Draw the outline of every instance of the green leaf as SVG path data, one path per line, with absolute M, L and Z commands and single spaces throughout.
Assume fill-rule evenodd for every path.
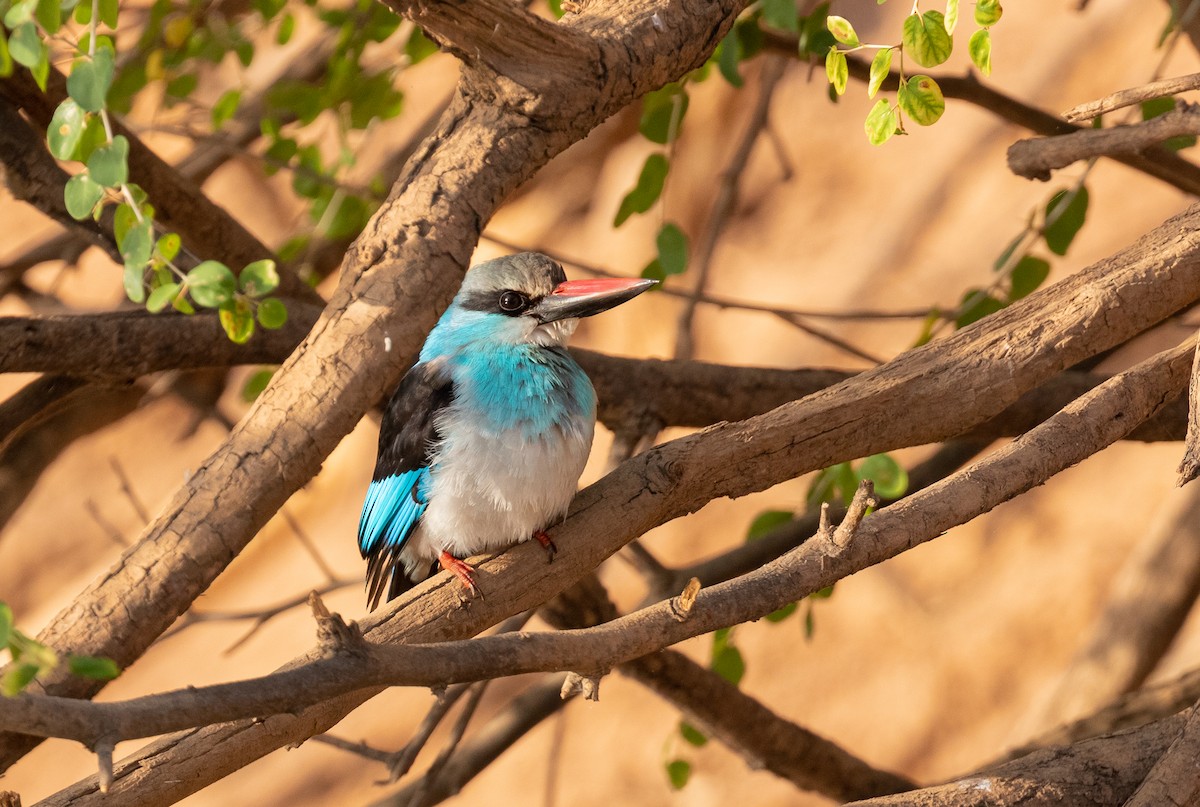
M 121 203 L 117 206 L 114 216 L 113 224 L 114 230 L 114 236 L 119 246 L 122 243 L 130 228 L 134 226 L 137 222 L 137 218 L 132 207 L 125 203 Z
M 240 300 L 235 300 L 222 305 L 219 311 L 219 319 L 229 339 L 238 344 L 244 344 L 252 337 L 255 327 L 255 319 L 248 306 Z
M 128 182 L 128 164 L 129 142 L 123 135 L 116 135 L 110 143 L 96 149 L 87 161 L 88 170 L 94 181 L 107 187 L 118 187 Z
M 986 27 L 996 24 L 1002 18 L 1003 10 L 999 0 L 978 0 L 975 9 L 974 15 L 975 21 L 978 25 Z
M 1141 103 L 1141 109 L 1143 120 L 1149 120 L 1172 111 L 1176 109 L 1176 99 L 1172 96 L 1165 96 L 1157 98 L 1150 99 Z M 1165 141 L 1161 145 L 1175 151 L 1197 145 L 1197 137 L 1193 135 L 1185 135 L 1171 138 Z
M 65 183 L 64 198 L 68 213 L 77 220 L 83 220 L 89 217 L 98 202 L 104 197 L 105 188 L 94 181 L 84 172 L 73 176 Z
M 909 478 L 905 469 L 900 465 L 888 454 L 875 454 L 865 459 L 859 467 L 858 472 L 859 479 L 870 479 L 874 484 L 875 492 L 883 499 L 897 499 L 907 491 L 909 483 Z
M 236 113 L 241 97 L 241 90 L 229 90 L 222 94 L 211 110 L 211 117 L 213 128 L 218 129 Z
M 244 401 L 251 404 L 259 396 L 269 383 L 277 370 L 273 368 L 271 369 L 261 369 L 252 374 L 246 381 L 242 389 L 241 394 Z
M 87 119 L 85 114 L 76 101 L 68 98 L 57 107 L 47 129 L 47 141 L 51 154 L 62 161 L 71 159 L 83 136 Z
M 1050 265 L 1046 260 L 1032 256 L 1025 256 L 1018 262 L 1011 275 L 1011 285 L 1009 297 L 1009 302 L 1014 302 L 1023 298 L 1039 288 L 1049 275 Z
M 991 60 L 991 43 L 989 29 L 981 28 L 970 37 L 968 45 L 969 54 L 972 62 L 984 76 L 990 76 L 992 71 Z
M 691 764 L 685 760 L 680 759 L 676 759 L 666 763 L 666 772 L 672 788 L 676 790 L 680 790 L 685 787 L 688 782 L 691 772 Z
M 25 22 L 10 32 L 9 47 L 12 59 L 18 63 L 28 68 L 32 68 L 37 65 L 42 55 L 44 44 L 37 32 L 36 25 L 32 22 Z
M 30 72 L 38 87 L 45 93 L 47 89 L 47 82 L 50 68 L 49 61 L 49 51 L 46 41 L 40 41 L 38 57 L 36 63 L 30 67 Z
M 922 323 L 922 327 L 916 341 L 914 342 L 913 347 L 919 347 L 929 342 L 933 338 L 934 329 L 943 318 L 940 309 L 934 307 L 924 319 Z
M 924 67 L 932 67 L 944 63 L 952 53 L 953 40 L 946 30 L 943 16 L 940 12 L 931 10 L 920 14 L 913 14 L 907 17 L 903 24 L 902 40 L 906 55 L 910 56 L 916 63 Z
M 893 48 L 884 48 L 877 52 L 871 63 L 868 86 L 868 97 L 874 97 L 889 74 L 893 55 Z
M 819 599 L 829 599 L 834 592 L 835 586 L 831 584 L 831 585 L 818 590 L 809 595 L 808 599 L 816 600 Z
M 848 80 L 848 67 L 846 54 L 832 47 L 827 53 L 825 63 L 827 78 L 837 95 L 845 94 Z
M 38 0 L 34 14 L 37 20 L 45 31 L 47 35 L 52 36 L 58 32 L 62 24 L 62 7 L 59 0 Z
M 752 520 L 747 532 L 746 543 L 758 540 L 777 528 L 790 523 L 794 520 L 794 515 L 791 511 L 773 510 L 767 510 L 760 513 Z
M 682 274 L 686 269 L 688 258 L 688 240 L 686 234 L 674 223 L 668 222 L 663 225 L 657 234 L 656 241 L 659 261 L 663 267 L 664 275 Z
M 112 29 L 118 28 L 119 4 L 119 0 L 99 0 L 99 12 L 100 22 Z
M 266 298 L 259 303 L 257 310 L 257 320 L 265 329 L 279 329 L 286 323 L 288 314 L 285 304 L 277 298 Z
M 762 7 L 762 20 L 771 27 L 795 33 L 799 32 L 799 19 L 795 0 L 763 0 Z
M 1046 209 L 1046 225 L 1043 232 L 1043 237 L 1050 250 L 1057 255 L 1065 255 L 1076 235 L 1084 224 L 1089 202 L 1089 196 L 1086 186 L 1081 186 L 1072 199 L 1066 200 L 1068 191 L 1061 191 L 1055 194 L 1048 203 Z
M 123 287 L 128 298 L 132 301 L 139 304 L 143 303 L 146 298 L 144 275 L 144 268 L 126 262 L 122 275 Z
M 947 0 L 944 21 L 944 25 L 946 32 L 952 36 L 957 26 L 959 15 L 959 0 Z
M 963 295 L 959 309 L 959 313 L 955 321 L 956 328 L 963 328 L 985 317 L 1001 310 L 1005 307 L 1005 303 L 980 289 L 970 289 Z
M 165 87 L 165 91 L 168 96 L 175 99 L 187 99 L 195 90 L 198 85 L 198 75 L 190 72 L 181 74 L 168 81 Z
M 173 261 L 178 254 L 181 248 L 181 237 L 176 233 L 166 233 L 157 240 L 155 247 L 155 252 L 160 259 L 167 262 Z
M 192 298 L 198 305 L 215 308 L 232 302 L 236 289 L 236 280 L 231 270 L 224 264 L 212 259 L 201 263 L 188 272 L 186 278 L 188 288 Z
M 413 32 L 404 45 L 404 53 L 411 59 L 411 64 L 415 64 L 438 52 L 440 47 L 428 38 L 419 27 L 415 27 Z
M 673 83 L 644 96 L 642 104 L 642 113 L 639 123 L 639 131 L 648 139 L 656 143 L 665 144 L 669 143 L 673 136 L 677 135 L 689 103 L 689 96 L 679 83 Z
M 737 647 L 727 644 L 721 648 L 719 652 L 714 655 L 711 666 L 714 672 L 733 685 L 738 685 L 745 672 L 745 662 Z
M 127 268 L 137 269 L 139 278 L 141 271 L 149 264 L 154 244 L 152 222 L 148 219 L 143 219 L 130 226 L 124 236 L 119 242 L 119 248 Z
M 932 78 L 922 75 L 916 75 L 900 82 L 897 100 L 899 107 L 917 124 L 927 126 L 937 122 L 945 111 L 945 100 L 941 89 Z
M 679 725 L 679 731 L 682 737 L 686 742 L 695 747 L 702 747 L 707 744 L 708 740 L 707 736 L 690 724 L 685 721 L 681 721 Z
M 11 666 L 0 679 L 0 695 L 7 697 L 14 697 L 24 690 L 34 679 L 40 671 L 40 667 L 36 664 L 24 663 L 19 663 Z
M 664 155 L 656 153 L 649 156 L 643 166 L 635 187 L 624 197 L 614 220 L 614 227 L 620 227 L 633 213 L 644 213 L 652 207 L 661 194 L 669 168 L 668 160 Z
M 891 138 L 897 131 L 897 123 L 895 115 L 889 101 L 885 98 L 880 98 L 872 108 L 865 121 L 864 127 L 869 141 L 872 145 L 881 145 Z
M 830 15 L 826 21 L 827 28 L 837 41 L 842 44 L 852 47 L 858 47 L 860 44 L 860 40 L 851 23 L 846 19 L 840 16 L 834 15 Z
M 741 51 L 740 40 L 736 32 L 736 25 L 734 30 L 729 33 L 719 45 L 715 54 L 719 71 L 730 85 L 739 88 L 744 85 L 744 81 L 740 75 L 739 68 L 741 57 Z
M 263 259 L 248 264 L 242 271 L 239 278 L 239 288 L 244 292 L 253 297 L 259 297 L 270 293 L 279 285 L 280 279 L 276 269 L 275 261 L 270 259 Z
M 83 131 L 77 147 L 69 158 L 85 164 L 99 147 L 108 144 L 108 137 L 103 125 L 102 119 L 97 115 L 86 115 Z
M 11 75 L 13 70 L 13 60 L 9 48 L 8 39 L 3 28 L 0 28 L 0 77 L 7 77 Z
M 10 606 L 3 602 L 0 602 L 0 651 L 8 646 L 14 623 L 14 617 Z
M 797 609 L 799 604 L 795 602 L 786 605 L 779 609 L 768 614 L 764 618 L 771 623 L 778 623 L 790 617 Z
M 159 286 L 149 293 L 146 303 L 146 307 L 148 311 L 155 313 L 162 311 L 179 293 L 182 286 L 178 283 L 172 282 Z
M 279 45 L 286 45 L 290 40 L 294 32 L 295 26 L 295 17 L 290 12 L 281 18 L 276 35 L 276 43 Z
M 116 662 L 109 658 L 91 656 L 73 655 L 68 658 L 69 671 L 74 675 L 95 680 L 112 680 L 118 677 L 121 671 Z
M 112 84 L 114 73 L 114 56 L 108 49 L 98 49 L 93 57 L 83 57 L 76 60 L 67 79 L 68 94 L 85 110 L 91 112 L 98 112 L 105 107 L 107 94 Z

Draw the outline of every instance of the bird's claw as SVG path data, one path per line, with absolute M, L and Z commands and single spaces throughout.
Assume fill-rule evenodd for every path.
M 543 548 L 546 552 L 548 557 L 548 562 L 553 562 L 558 550 L 557 546 L 544 530 L 538 530 L 534 532 L 533 537 Z
M 455 557 L 445 550 L 439 554 L 438 561 L 442 568 L 452 573 L 473 596 L 484 597 L 475 581 L 473 567 L 462 560 Z

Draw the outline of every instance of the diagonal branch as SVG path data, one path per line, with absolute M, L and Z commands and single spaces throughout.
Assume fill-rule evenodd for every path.
M 117 704 L 101 704 L 26 696 L 6 704 L 0 715 L 7 727 L 62 735 L 71 724 L 82 741 L 125 736 L 124 732 L 153 733 L 205 709 L 209 719 L 227 719 L 234 714 L 268 714 L 333 697 L 337 699 L 281 720 L 309 722 L 312 712 L 361 700 L 382 685 L 397 683 L 432 685 L 540 670 L 606 671 L 614 664 L 711 630 L 757 618 L 847 576 L 932 539 L 1014 497 L 1108 445 L 1159 408 L 1186 380 L 1193 345 L 1189 343 L 1161 353 L 1105 383 L 1029 434 L 952 477 L 859 523 L 865 503 L 856 497 L 847 520 L 836 532 L 823 526 L 817 537 L 758 571 L 702 591 L 692 599 L 679 597 L 593 628 L 557 633 L 494 637 L 434 645 L 393 646 L 357 643 L 332 657 L 320 650 L 268 678 L 208 688 L 220 696 L 205 698 L 205 691 L 189 690 Z M 176 776 L 138 755 L 122 763 L 115 790 L 104 804 L 149 803 L 146 777 Z M 530 559 L 535 548 L 523 544 L 478 569 L 485 584 L 488 572 Z M 444 579 L 418 588 L 421 599 L 407 598 L 410 613 L 432 600 L 450 596 Z M 95 784 L 85 783 L 46 804 L 88 804 Z M 387 637 L 388 616 L 369 628 L 365 638 L 374 641 Z M 567 534 L 561 540 L 573 539 L 564 555 L 569 562 L 584 548 L 581 537 Z M 176 794 L 179 785 L 159 780 L 154 784 Z M 88 722 L 88 715 L 106 714 L 107 722 Z M 214 765 L 211 755 L 202 761 L 205 771 Z M 190 755 L 163 767 L 175 768 Z M 168 738 L 167 748 L 183 738 Z M 538 588 L 540 580 L 522 579 Z
M 1048 180 L 1052 169 L 1062 168 L 1074 162 L 1099 156 L 1135 155 L 1174 137 L 1200 134 L 1200 109 L 1177 109 L 1143 122 L 1100 129 L 1085 129 L 1057 136 L 1019 140 L 1008 148 L 1008 163 L 1011 170 L 1019 176 L 1032 179 Z
M 241 424 L 191 478 L 121 560 L 51 622 L 39 638 L 65 653 L 108 655 L 126 667 L 198 597 L 288 497 L 315 474 L 324 458 L 398 379 L 441 310 L 449 302 L 484 224 L 500 203 L 549 160 L 635 98 L 701 65 L 729 28 L 742 1 L 666 3 L 661 0 L 631 0 L 583 13 L 572 22 L 593 39 L 600 55 L 589 63 L 601 90 L 584 93 L 564 79 L 555 88 L 553 122 L 532 123 L 528 115 L 543 99 L 514 85 L 466 74 L 435 133 L 418 148 L 390 195 L 347 254 L 338 291 L 306 339 L 282 367 Z M 157 796 L 196 789 L 270 750 L 273 731 L 239 736 L 258 750 L 205 756 L 206 774 L 171 781 Z M 99 685 L 59 675 L 46 682 L 47 691 L 77 697 L 93 694 Z M 9 765 L 31 747 L 25 739 L 0 736 L 0 765 Z M 461 625 L 443 613 L 437 620 L 442 626 Z M 424 7 L 459 5 L 426 0 Z M 206 219 L 203 211 L 188 211 L 194 219 Z

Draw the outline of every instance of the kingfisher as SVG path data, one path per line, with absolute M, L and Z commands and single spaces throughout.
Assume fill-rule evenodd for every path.
M 383 413 L 375 470 L 365 498 L 358 531 L 358 546 L 367 563 L 366 585 L 369 605 L 374 610 L 385 593 L 390 601 L 442 568 L 454 574 L 471 594 L 480 593 L 471 568 L 462 558 L 536 538 L 552 558 L 556 549 L 544 530 L 566 513 L 590 451 L 595 424 L 596 396 L 589 378 L 564 347 L 581 318 L 601 313 L 639 295 L 658 281 L 642 279 L 593 279 L 568 281 L 562 267 L 544 254 L 526 252 L 480 263 L 468 272 L 458 293 L 427 338 L 416 363 L 401 380 Z

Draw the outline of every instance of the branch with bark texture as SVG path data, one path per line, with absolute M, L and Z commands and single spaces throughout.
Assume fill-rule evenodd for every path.
M 763 615 L 853 573 L 923 543 L 1021 493 L 1115 441 L 1141 419 L 1148 418 L 1187 377 L 1192 347 L 1190 343 L 1162 353 L 1111 379 L 1026 436 L 949 479 L 871 516 L 851 534 L 846 530 L 828 531 L 759 571 L 700 592 L 691 603 L 685 595 L 596 628 L 570 634 L 532 635 L 516 641 L 506 637 L 493 637 L 446 646 L 379 647 L 352 641 L 332 658 L 321 659 L 321 650 L 273 675 L 273 685 L 252 696 L 255 710 L 281 700 L 280 690 L 289 690 L 293 708 L 299 700 L 289 686 L 303 682 L 304 698 L 329 697 L 328 679 L 303 679 L 305 669 L 356 677 L 337 684 L 357 691 L 288 716 L 277 715 L 268 722 L 309 724 L 320 712 L 359 704 L 384 681 L 370 677 L 402 674 L 406 680 L 447 683 L 470 667 L 472 674 L 499 668 L 512 672 L 543 669 L 550 654 L 565 667 L 593 675 L 606 671 L 614 661 L 641 655 L 658 646 Z M 211 775 L 215 760 L 211 753 L 201 761 L 180 750 L 210 732 L 228 732 L 231 727 L 216 727 L 168 739 L 151 747 L 150 752 L 177 751 L 151 765 L 144 751 L 122 762 L 105 805 L 162 803 L 193 783 L 196 775 Z M 451 622 L 436 601 L 453 595 L 443 576 L 419 587 L 373 625 L 368 623 L 366 637 L 373 641 L 385 640 L 397 611 L 408 617 L 399 627 L 409 629 L 432 606 L 442 614 L 436 628 Z M 480 582 L 486 586 L 495 571 L 530 565 L 532 547 L 525 543 L 478 567 Z M 49 800 L 46 804 L 87 804 L 97 784 L 86 782 Z M 577 561 L 586 548 L 575 536 L 555 533 L 564 552 L 556 566 Z M 459 623 L 487 617 L 493 597 L 479 606 L 451 611 Z M 41 709 L 42 721 L 65 719 L 65 711 Z M 106 704 L 56 704 L 69 709 L 103 709 Z M 543 581 L 522 577 L 520 589 L 539 588 Z M 146 709 L 145 721 L 166 719 L 158 709 Z M 624 469 L 661 450 L 655 449 L 625 464 Z M 181 782 L 179 765 L 192 769 Z M 234 693 L 239 685 L 227 685 L 220 691 Z M 853 509 L 846 523 L 856 523 Z
M 1111 112 L 1150 100 L 1183 92 L 1200 89 L 1200 72 L 1187 75 L 1158 80 L 1138 87 L 1125 89 L 1111 94 L 1103 98 L 1078 105 L 1063 113 L 1063 118 L 1072 123 L 1082 123 Z
M 637 535 L 717 497 L 741 495 L 843 460 L 944 438 L 989 417 L 1050 376 L 1149 327 L 1200 297 L 1200 207 L 1176 217 L 1117 255 L 1030 296 L 981 322 L 829 389 L 742 423 L 726 424 L 665 444 L 633 459 L 576 498 L 570 519 L 553 533 L 562 553 L 552 568 L 520 547 L 481 567 L 480 580 L 489 596 L 466 611 L 458 608 L 458 590 L 441 575 L 397 602 L 392 610 L 367 622 L 379 643 L 462 638 L 553 597 Z M 251 516 L 242 505 L 184 510 L 185 522 L 176 521 L 175 505 L 149 530 L 147 538 L 43 634 L 43 640 L 61 650 L 128 657 L 191 592 L 189 577 L 168 585 L 179 572 L 162 553 L 180 543 L 196 562 L 186 567 L 192 575 L 219 571 L 198 550 L 218 531 L 221 554 Z M 248 733 L 241 724 L 207 729 L 158 742 L 138 755 L 140 772 L 119 781 L 116 790 L 143 799 L 150 788 L 157 798 L 176 798 L 247 764 L 254 757 L 325 730 L 372 693 L 363 691 L 321 704 L 294 717 L 276 716 Z M 307 438 L 323 434 L 347 415 L 320 398 L 322 385 L 342 379 L 336 363 L 324 375 L 304 374 L 305 408 L 277 427 L 284 436 L 308 424 Z M 226 447 L 213 462 L 225 495 L 278 491 L 301 470 L 287 463 L 275 474 L 252 474 L 256 462 L 248 456 L 231 466 Z M 120 593 L 121 608 L 96 604 L 108 619 L 101 627 L 92 623 L 87 603 L 100 600 L 111 586 Z M 261 397 L 248 422 L 230 438 L 234 447 L 244 442 L 258 418 L 278 415 Z M 274 445 L 278 432 L 260 429 L 251 445 Z M 918 409 L 930 414 L 916 422 L 894 418 L 891 413 Z M 312 348 L 299 351 L 287 365 L 303 367 L 314 358 Z M 86 637 L 75 646 L 49 638 L 59 633 Z M 211 472 L 205 467 L 191 481 L 200 491 Z M 342 401 L 368 379 L 354 379 L 337 400 Z M 68 680 L 54 683 L 55 690 L 90 688 Z M 139 585 L 120 585 L 136 568 Z M 254 456 L 275 458 L 278 446 Z M 314 425 L 312 413 L 326 413 L 326 420 Z M 319 323 L 309 341 L 319 340 L 323 331 Z M 156 782 L 138 790 L 147 776 Z
M 1083 129 L 1069 134 L 1016 141 L 1008 150 L 1008 163 L 1011 170 L 1019 176 L 1031 179 L 1048 180 L 1053 169 L 1063 168 L 1077 161 L 1100 156 L 1131 155 L 1138 154 L 1174 137 L 1200 134 L 1200 109 L 1189 107 L 1175 110 L 1143 122 L 1100 129 Z
M 347 254 L 338 291 L 306 339 L 283 366 L 243 422 L 197 472 L 125 556 L 52 622 L 40 638 L 65 652 L 107 655 L 128 666 L 211 582 L 289 496 L 314 475 L 324 458 L 398 379 L 457 286 L 482 227 L 501 202 L 550 159 L 635 98 L 701 65 L 729 28 L 741 1 L 672 3 L 632 0 L 617 5 L 591 8 L 559 25 L 589 39 L 595 49 L 586 63 L 596 91 L 586 92 L 559 76 L 553 90 L 529 91 L 477 65 L 465 69 L 456 92 L 436 132 L 419 147 L 387 199 Z M 256 757 L 239 752 L 240 761 L 207 757 L 207 773 L 178 788 L 195 789 Z M 75 697 L 93 694 L 99 685 L 59 675 L 46 682 L 46 690 Z M 8 765 L 31 747 L 25 739 L 0 737 L 0 763 Z M 461 17 L 454 3 L 424 2 L 425 12 Z M 530 68 L 558 63 L 533 51 L 527 54 Z M 273 741 L 257 731 L 254 738 L 265 754 Z M 489 0 L 476 6 L 510 7 L 504 0 Z

